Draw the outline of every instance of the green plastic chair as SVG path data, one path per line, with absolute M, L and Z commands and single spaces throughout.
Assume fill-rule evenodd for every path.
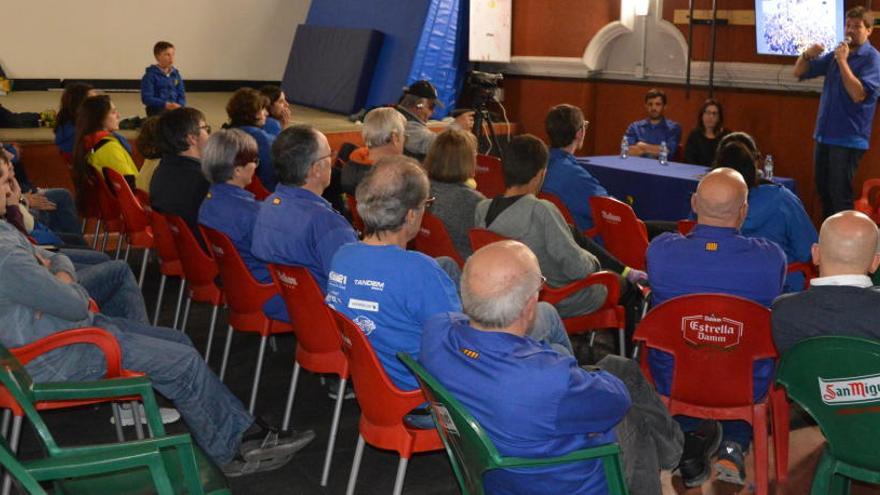
M 877 446 L 880 442 L 880 417 L 877 413 L 880 405 L 880 343 L 872 340 L 849 337 L 826 336 L 808 339 L 800 342 L 782 356 L 775 380 L 785 387 L 789 397 L 810 414 L 819 425 L 827 441 L 815 474 L 811 490 L 812 495 L 848 494 L 851 479 L 880 484 L 880 458 L 877 454 Z
M 444 387 L 407 353 L 401 352 L 396 355 L 416 376 L 423 392 L 431 404 L 432 415 L 446 450 L 463 495 L 484 495 L 482 479 L 485 472 L 493 469 L 538 467 L 601 458 L 610 494 L 628 494 L 619 457 L 620 452 L 618 444 L 609 444 L 575 451 L 562 456 L 546 458 L 533 458 L 505 457 L 499 454 L 493 443 L 481 426 L 465 408 Z
M 30 461 L 18 461 L 4 440 L 0 446 L 0 464 L 30 493 L 46 493 L 38 482 L 55 481 L 54 493 L 71 494 L 174 494 L 178 493 L 219 495 L 229 493 L 225 477 L 198 448 L 194 447 L 188 434 L 166 436 L 150 381 L 145 377 L 109 379 L 84 382 L 34 383 L 27 371 L 5 346 L 0 345 L 0 382 L 16 400 L 33 427 L 48 457 Z M 121 443 L 71 447 L 60 447 L 55 441 L 34 405 L 41 401 L 65 401 L 138 396 L 145 407 L 148 424 L 154 438 Z

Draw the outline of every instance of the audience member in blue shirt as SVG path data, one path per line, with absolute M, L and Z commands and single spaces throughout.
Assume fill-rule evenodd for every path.
M 236 129 L 228 129 L 212 134 L 204 149 L 201 165 L 204 173 L 212 183 L 208 193 L 200 207 L 198 219 L 200 224 L 217 230 L 229 237 L 250 272 L 257 281 L 270 284 L 272 280 L 265 263 L 256 258 L 251 251 L 253 228 L 262 203 L 256 200 L 253 194 L 244 189 L 251 181 L 255 171 L 258 152 L 256 142 L 244 132 Z M 263 307 L 264 313 L 270 318 L 283 321 L 290 321 L 281 297 L 277 295 L 267 300 Z
M 850 43 L 842 43 L 824 55 L 825 46 L 814 44 L 800 54 L 794 68 L 794 75 L 802 80 L 825 75 L 814 134 L 815 144 L 815 181 L 822 203 L 824 217 L 853 207 L 852 180 L 861 158 L 868 147 L 880 84 L 880 54 L 869 41 L 874 21 L 873 15 L 862 6 L 851 8 L 846 14 L 845 31 Z
M 310 126 L 300 125 L 288 128 L 281 133 L 272 148 L 273 159 L 280 181 L 274 193 L 266 198 L 257 217 L 253 233 L 252 254 L 263 262 L 302 266 L 308 269 L 321 289 L 326 288 L 331 259 L 342 245 L 357 241 L 356 233 L 344 217 L 337 212 L 320 195 L 330 182 L 331 166 L 331 151 L 325 135 Z
M 60 152 L 67 162 L 71 164 L 76 135 L 76 127 L 77 111 L 83 100 L 96 94 L 92 85 L 81 82 L 72 82 L 65 85 L 61 98 L 60 106 L 57 116 L 54 141 Z
M 141 99 L 146 108 L 146 112 L 148 116 L 156 115 L 165 111 L 186 106 L 186 97 L 184 83 L 179 71 L 174 67 L 175 47 L 168 41 L 159 41 L 154 45 L 153 53 L 157 63 L 147 67 L 141 81 Z
M 717 165 L 732 168 L 741 174 L 749 187 L 748 200 L 748 214 L 741 228 L 741 234 L 748 237 L 758 237 L 773 241 L 785 252 L 787 263 L 798 262 L 812 262 L 811 246 L 818 241 L 818 234 L 811 220 L 798 197 L 785 187 L 759 178 L 757 172 L 757 148 L 750 135 L 738 131 L 723 139 L 716 156 Z M 802 273 L 796 272 L 787 275 L 783 289 L 785 293 L 803 290 L 805 281 Z
M 277 136 L 284 129 L 291 125 L 291 110 L 283 91 L 278 85 L 265 85 L 258 90 L 269 100 L 268 115 L 262 129 L 272 135 Z
M 594 224 L 588 198 L 595 196 L 610 196 L 606 189 L 575 159 L 574 152 L 582 147 L 588 125 L 580 108 L 567 104 L 561 104 L 554 107 L 549 111 L 545 120 L 545 126 L 550 142 L 549 163 L 541 191 L 554 194 L 565 204 L 575 221 L 576 227 L 582 232 L 592 228 Z
M 744 297 L 769 307 L 782 290 L 786 267 L 785 254 L 775 243 L 764 239 L 744 237 L 738 231 L 746 217 L 748 188 L 741 175 L 731 168 L 718 168 L 705 175 L 692 198 L 692 206 L 697 215 L 697 224 L 687 236 L 673 233 L 662 234 L 653 240 L 647 251 L 647 267 L 655 305 L 679 296 L 698 293 L 720 293 Z M 748 449 L 752 434 L 751 428 L 747 423 L 739 421 L 724 421 L 724 436 L 727 459 L 737 458 L 741 468 L 743 452 Z M 649 354 L 649 364 L 658 392 L 664 395 L 669 395 L 674 361 L 670 355 L 652 350 Z M 761 360 L 754 364 L 754 390 L 756 400 L 765 394 L 773 375 L 773 360 Z M 683 429 L 693 429 L 694 423 L 684 420 Z M 744 484 L 745 472 L 741 471 L 741 477 L 735 478 Z
M 629 154 L 635 156 L 644 156 L 655 157 L 659 155 L 661 142 L 666 142 L 669 158 L 674 157 L 681 139 L 681 128 L 679 124 L 664 117 L 664 112 L 667 101 L 666 93 L 656 88 L 648 91 L 645 97 L 645 107 L 648 117 L 630 124 L 625 133 L 625 137 L 630 145 Z
M 270 191 L 274 191 L 277 183 L 276 170 L 273 166 L 272 145 L 277 137 L 263 129 L 268 115 L 268 99 L 255 89 L 245 87 L 236 91 L 227 104 L 226 109 L 230 122 L 230 127 L 238 128 L 249 134 L 256 140 L 259 151 L 259 161 L 256 174 L 263 186 Z

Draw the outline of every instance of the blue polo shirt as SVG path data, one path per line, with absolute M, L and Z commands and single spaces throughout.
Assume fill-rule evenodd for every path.
M 274 136 L 278 136 L 282 130 L 280 122 L 276 119 L 272 117 L 267 117 L 264 125 L 263 126 L 263 130 L 267 133 Z
M 444 313 L 430 318 L 424 328 L 419 361 L 479 422 L 502 455 L 535 458 L 563 455 L 576 450 L 614 442 L 616 438 L 613 428 L 621 421 L 631 406 L 629 393 L 621 380 L 604 371 L 587 371 L 579 367 L 575 359 L 560 354 L 530 338 L 505 333 L 476 330 L 469 325 L 467 316 L 459 313 Z M 524 494 L 607 494 L 607 486 L 601 462 L 593 460 L 538 468 L 494 470 L 484 474 L 485 493 Z
M 658 124 L 654 124 L 648 119 L 639 120 L 630 124 L 626 131 L 625 136 L 629 144 L 633 145 L 640 141 L 654 145 L 659 145 L 664 141 L 666 142 L 670 158 L 675 155 L 681 138 L 681 128 L 679 124 L 664 117 Z
M 320 289 L 326 287 L 331 260 L 338 249 L 344 244 L 357 242 L 357 236 L 350 224 L 326 200 L 303 188 L 278 184 L 274 193 L 265 199 L 254 224 L 252 247 L 252 254 L 263 262 L 302 266 L 308 269 Z
M 257 143 L 260 163 L 257 168 L 256 173 L 264 187 L 269 191 L 274 191 L 278 182 L 278 180 L 272 162 L 271 148 L 276 138 L 276 135 L 271 134 L 262 128 L 254 126 L 240 126 L 239 129 L 247 133 L 254 138 Z
M 558 196 L 568 209 L 574 218 L 578 230 L 583 231 L 590 229 L 594 224 L 588 199 L 593 196 L 610 196 L 607 190 L 581 165 L 577 161 L 574 155 L 562 149 L 552 148 L 549 153 L 549 162 L 542 190 Z
M 786 258 L 781 248 L 773 242 L 762 238 L 744 237 L 735 228 L 715 227 L 698 224 L 687 236 L 676 233 L 664 233 L 654 239 L 649 246 L 646 257 L 648 278 L 651 282 L 654 306 L 678 296 L 701 293 L 719 293 L 737 296 L 752 300 L 769 307 L 777 296 L 781 294 L 786 270 Z M 666 353 L 652 350 L 649 354 L 649 363 L 658 393 L 669 395 L 674 362 L 672 356 Z M 764 395 L 772 378 L 773 370 L 773 360 L 758 360 L 754 366 L 754 392 L 756 400 Z
M 864 150 L 868 149 L 880 82 L 880 53 L 871 44 L 869 40 L 850 52 L 847 61 L 853 73 L 862 84 L 867 98 L 861 103 L 855 103 L 846 91 L 841 77 L 840 68 L 834 58 L 834 50 L 809 62 L 809 69 L 800 79 L 807 79 L 824 75 L 825 79 L 819 105 L 814 135 L 814 139 L 820 143 Z
M 462 311 L 455 285 L 434 259 L 415 251 L 408 251 L 396 246 L 353 243 L 341 247 L 333 259 L 327 290 L 326 303 L 355 322 L 366 335 L 384 368 L 396 386 L 406 391 L 419 388 L 416 378 L 395 355 L 402 350 L 416 357 L 419 353 L 423 326 L 428 318 L 436 314 L 452 311 Z
M 198 217 L 199 223 L 224 233 L 232 242 L 250 272 L 257 281 L 271 284 L 272 280 L 265 263 L 257 259 L 251 251 L 253 227 L 260 209 L 261 202 L 256 201 L 253 194 L 239 187 L 224 183 L 212 184 L 200 207 Z M 281 297 L 276 295 L 264 304 L 263 311 L 270 318 L 285 321 L 289 319 Z

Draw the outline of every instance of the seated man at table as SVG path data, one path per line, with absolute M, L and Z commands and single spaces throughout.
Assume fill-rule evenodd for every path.
M 320 196 L 331 182 L 332 154 L 326 136 L 309 125 L 296 125 L 283 130 L 272 145 L 272 159 L 279 182 L 274 193 L 265 199 L 256 219 L 252 239 L 252 254 L 263 262 L 302 266 L 308 269 L 322 291 L 326 288 L 332 257 L 342 245 L 357 241 L 357 235 L 346 219 L 332 208 L 331 204 Z
M 647 113 L 647 118 L 631 123 L 624 134 L 629 146 L 629 155 L 636 156 L 656 157 L 660 154 L 661 143 L 666 142 L 669 158 L 675 156 L 681 136 L 681 128 L 679 124 L 664 117 L 664 112 L 667 101 L 666 95 L 662 90 L 653 88 L 645 96 L 645 109 Z
M 860 212 L 846 211 L 830 216 L 822 225 L 818 243 L 812 246 L 813 262 L 819 266 L 820 277 L 813 279 L 809 289 L 801 293 L 783 295 L 774 301 L 772 315 L 774 341 L 779 352 L 784 353 L 798 342 L 808 338 L 826 335 L 840 335 L 880 340 L 880 289 L 874 285 L 867 274 L 875 271 L 880 264 L 880 256 L 877 252 L 878 238 L 878 227 L 872 220 Z
M 625 266 L 594 242 L 583 236 L 576 238 L 555 205 L 545 200 L 538 199 L 535 195 L 540 190 L 547 170 L 548 152 L 546 146 L 536 136 L 525 134 L 513 138 L 506 150 L 502 166 L 506 189 L 502 196 L 481 201 L 475 210 L 475 227 L 491 230 L 503 236 L 523 242 L 536 254 L 550 286 L 560 287 L 584 278 L 604 268 L 622 274 L 630 283 L 644 278 L 644 273 Z M 602 305 L 607 294 L 604 286 L 591 286 L 577 292 L 555 306 L 564 318 L 590 313 Z M 621 290 L 621 299 L 633 297 L 631 288 L 625 280 Z
M 589 123 L 584 120 L 584 115 L 580 108 L 567 104 L 561 104 L 551 108 L 545 119 L 545 128 L 550 140 L 549 163 L 541 191 L 557 195 L 570 212 L 579 231 L 586 231 L 594 226 L 589 200 L 593 196 L 610 196 L 607 190 L 575 159 L 574 152 L 582 147 Z
M 482 248 L 469 258 L 465 266 L 461 284 L 463 313 L 453 312 L 434 315 L 425 325 L 419 362 L 471 412 L 503 455 L 536 458 L 554 456 L 619 440 L 626 479 L 630 493 L 660 494 L 659 470 L 673 468 L 681 458 L 683 434 L 633 361 L 612 355 L 600 360 L 597 369 L 581 369 L 573 358 L 558 353 L 527 335 L 535 319 L 542 277 L 536 257 L 523 243 L 505 240 Z M 524 470 L 495 470 L 484 476 L 487 493 L 572 494 L 607 493 L 601 464 L 595 460 Z
M 419 231 L 424 211 L 430 206 L 429 183 L 426 173 L 414 159 L 398 155 L 380 159 L 362 181 L 357 190 L 358 209 L 364 222 L 365 234 L 364 241 L 343 245 L 333 257 L 327 290 L 327 303 L 357 324 L 367 336 L 385 370 L 394 383 L 403 390 L 418 389 L 416 378 L 395 356 L 400 350 L 418 356 L 423 326 L 427 319 L 436 314 L 462 310 L 455 284 L 435 258 L 405 248 Z M 538 322 L 530 333 L 536 340 L 545 340 L 561 352 L 571 354 L 571 346 L 559 316 L 550 304 L 540 303 L 538 310 Z M 433 427 L 429 416 L 412 414 L 409 419 L 411 425 Z
M 655 238 L 647 250 L 647 267 L 655 305 L 675 297 L 698 293 L 715 293 L 728 294 L 746 298 L 767 306 L 781 293 L 786 271 L 785 255 L 776 243 L 760 238 L 751 238 L 740 235 L 739 230 L 747 214 L 748 188 L 740 173 L 728 168 L 717 168 L 703 177 L 692 199 L 692 206 L 697 215 L 697 224 L 689 234 L 667 233 Z M 724 421 L 724 443 L 715 468 L 722 480 L 745 485 L 743 458 L 751 440 L 752 432 L 749 424 L 742 421 Z M 674 361 L 670 355 L 653 350 L 649 355 L 649 364 L 659 393 L 669 395 Z M 761 360 L 754 364 L 754 389 L 756 399 L 765 395 L 773 374 L 772 360 Z M 680 420 L 685 430 L 693 429 L 693 417 Z

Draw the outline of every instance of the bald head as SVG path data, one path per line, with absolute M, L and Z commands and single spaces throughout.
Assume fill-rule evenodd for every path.
M 508 240 L 490 244 L 476 251 L 466 262 L 461 279 L 461 295 L 464 311 L 475 325 L 483 328 L 504 330 L 514 326 L 521 327 L 522 335 L 531 325 L 534 315 L 525 314 L 528 306 L 534 307 L 533 299 L 541 285 L 541 275 L 538 260 L 528 247 L 517 241 Z
M 877 265 L 878 229 L 875 223 L 868 217 L 862 213 L 854 211 L 845 211 L 836 214 L 825 220 L 820 231 L 818 247 L 814 247 L 814 260 L 820 267 L 820 276 L 845 275 L 863 275 L 876 269 Z
M 722 227 L 740 227 L 745 218 L 747 207 L 748 188 L 740 173 L 730 168 L 722 167 L 713 170 L 704 176 L 698 185 L 696 193 L 692 197 L 692 207 L 697 215 L 698 223 L 708 225 Z

